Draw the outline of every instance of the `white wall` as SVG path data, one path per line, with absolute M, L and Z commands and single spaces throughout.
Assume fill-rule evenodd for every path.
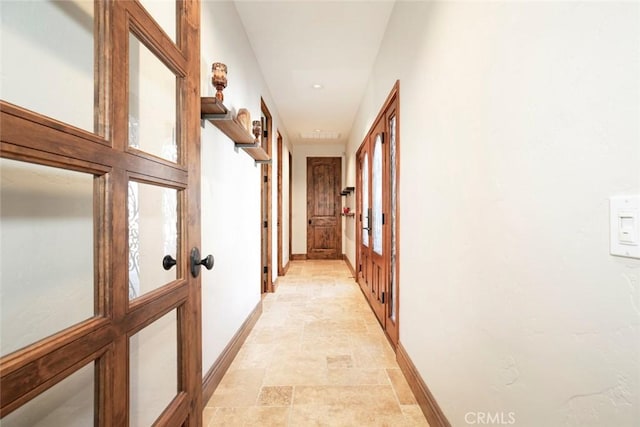
M 344 184 L 344 167 L 345 163 L 344 152 L 344 145 L 340 144 L 298 144 L 293 152 L 293 174 L 292 178 L 293 182 L 292 209 L 292 254 L 306 254 L 307 249 L 307 157 L 341 157 L 343 174 L 342 181 Z
M 354 154 L 396 79 L 401 79 L 400 100 L 400 340 L 453 426 L 467 424 L 469 412 L 513 413 L 517 426 L 633 426 L 640 417 L 640 261 L 609 256 L 608 199 L 611 195 L 640 193 L 640 5 L 636 3 L 594 2 L 397 2 L 348 146 L 348 181 L 354 182 Z
M 207 121 L 201 135 L 202 162 L 202 253 L 215 255 L 215 269 L 202 273 L 203 320 L 203 376 L 207 372 L 245 320 L 260 300 L 260 167 L 254 165 L 253 159 L 242 150 L 236 150 L 232 141 Z M 275 224 L 277 216 L 277 148 L 276 129 L 280 131 L 286 146 L 288 137 L 262 76 L 234 4 L 230 2 L 204 1 L 201 6 L 201 96 L 213 96 L 215 91 L 211 84 L 211 63 L 222 62 L 228 65 L 228 87 L 224 90 L 225 106 L 234 111 L 247 107 L 253 119 L 260 118 L 260 98 L 264 99 L 273 117 L 273 134 L 271 150 L 273 156 L 272 215 Z M 272 256 L 272 270 L 277 276 L 277 227 L 272 227 L 275 246 Z

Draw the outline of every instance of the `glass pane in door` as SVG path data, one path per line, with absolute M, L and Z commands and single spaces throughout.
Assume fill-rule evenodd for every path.
M 362 213 L 363 223 L 362 240 L 364 245 L 368 247 L 369 245 L 369 232 L 368 228 L 370 227 L 369 208 L 369 167 L 368 156 L 365 152 L 364 158 L 362 162 Z
M 94 378 L 94 362 L 85 366 L 5 417 L 0 422 L 3 427 L 85 427 L 94 425 L 94 391 L 95 387 Z
M 94 315 L 94 223 L 93 175 L 6 159 L 0 159 L 0 221 L 2 228 L 0 247 L 0 354 L 5 355 L 91 317 Z
M 177 162 L 178 156 L 176 129 L 176 119 L 177 89 L 176 76 L 153 53 L 132 34 L 129 34 L 129 146 L 173 162 Z
M 392 320 L 396 320 L 396 306 L 395 301 L 397 293 L 396 267 L 397 259 L 397 238 L 396 234 L 397 222 L 396 214 L 397 198 L 397 172 L 396 163 L 397 159 L 396 148 L 396 115 L 389 120 L 390 134 L 390 168 L 391 190 L 391 210 L 390 214 L 391 242 L 391 261 L 390 265 L 391 271 L 390 279 L 391 283 L 389 299 L 389 304 L 391 308 L 390 316 Z
M 140 0 L 140 2 L 147 11 L 162 28 L 169 37 L 175 42 L 176 40 L 176 8 L 177 2 L 174 0 Z
M 130 406 L 130 426 L 150 426 L 176 396 L 178 391 L 177 314 L 176 310 L 173 310 L 132 336 L 129 340 Z
M 372 232 L 373 242 L 373 250 L 378 254 L 382 254 L 383 249 L 382 240 L 383 242 L 382 229 L 382 175 L 383 171 L 382 152 L 382 134 L 378 134 L 375 140 L 373 152 L 372 163 L 372 224 L 373 228 Z
M 2 65 L 0 99 L 91 132 L 94 131 L 94 0 L 48 1 L 1 0 L 0 5 L 0 61 Z
M 130 181 L 128 191 L 129 276 L 129 296 L 131 300 L 177 279 L 177 265 L 165 265 L 164 258 L 168 257 L 177 262 L 176 258 L 178 243 L 178 215 L 177 190 L 158 186 Z

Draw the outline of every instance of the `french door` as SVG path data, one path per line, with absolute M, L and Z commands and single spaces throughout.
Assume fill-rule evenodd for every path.
M 358 270 L 358 281 L 372 308 L 393 344 L 398 343 L 398 214 L 398 167 L 399 163 L 398 138 L 398 86 L 397 83 L 357 153 L 357 209 L 359 226 L 356 235 L 358 246 L 357 258 Z
M 1 2 L 3 83 L 0 102 L 2 261 L 1 302 L 0 414 L 2 426 L 88 426 L 201 425 L 200 266 L 208 264 L 197 251 L 200 243 L 199 44 L 199 1 L 160 2 L 151 0 L 131 1 L 73 0 L 60 2 L 41 0 L 30 2 Z
M 370 150 L 369 144 L 365 142 L 359 150 L 357 158 L 358 169 L 356 189 L 357 187 L 357 211 L 359 215 L 359 226 L 356 233 L 359 246 L 358 249 L 358 266 L 357 279 L 367 298 L 372 292 L 372 270 L 371 251 L 372 229 L 372 219 L 371 196 L 370 190 L 371 186 Z
M 383 201 L 383 176 L 385 165 L 383 146 L 384 138 L 384 122 L 380 121 L 374 126 L 366 145 L 361 152 L 361 177 L 363 192 L 361 210 L 364 218 L 362 227 L 363 233 L 361 248 L 362 264 L 362 273 L 361 280 L 364 284 L 370 304 L 379 319 L 384 319 L 384 307 L 388 284 L 385 259 L 386 251 L 383 230 L 384 217 L 386 211 Z

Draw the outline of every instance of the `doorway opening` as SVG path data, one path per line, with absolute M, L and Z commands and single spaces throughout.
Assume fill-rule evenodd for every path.
M 271 164 L 262 164 L 261 167 L 261 264 L 261 293 L 273 292 L 272 269 L 272 208 L 271 185 L 272 176 Z M 261 118 L 262 126 L 261 145 L 268 155 L 271 155 L 272 116 L 263 99 L 261 97 Z

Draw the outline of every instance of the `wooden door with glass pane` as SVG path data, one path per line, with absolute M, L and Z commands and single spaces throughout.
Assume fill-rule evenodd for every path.
M 61 2 L 40 0 L 31 2 L 1 2 L 3 83 L 0 102 L 2 259 L 1 304 L 0 415 L 3 427 L 18 425 L 58 426 L 201 425 L 201 386 L 200 299 L 198 265 L 189 261 L 200 243 L 199 182 L 199 5 L 198 1 L 156 2 L 72 0 Z
M 359 224 L 356 235 L 357 247 L 358 282 L 391 342 L 396 346 L 399 338 L 398 265 L 398 172 L 399 158 L 398 141 L 398 107 L 399 85 L 397 82 L 378 116 L 374 124 L 357 153 L 356 174 L 356 195 Z
M 370 294 L 369 298 L 371 305 L 379 319 L 384 323 L 384 307 L 388 284 L 386 273 L 387 269 L 385 260 L 387 243 L 384 238 L 383 226 L 385 222 L 386 206 L 386 196 L 383 184 L 386 164 L 384 156 L 384 121 L 378 121 L 370 137 L 369 145 L 371 154 L 371 159 L 369 171 L 370 179 L 370 219 L 369 223 L 370 235 L 369 256 L 371 260 L 370 283 Z
M 357 213 L 358 217 L 357 238 L 359 245 L 357 253 L 357 280 L 367 298 L 371 290 L 370 275 L 371 268 L 370 247 L 371 232 L 370 219 L 371 214 L 370 209 L 370 172 L 369 168 L 370 160 L 369 149 L 368 144 L 363 144 L 357 154 Z

